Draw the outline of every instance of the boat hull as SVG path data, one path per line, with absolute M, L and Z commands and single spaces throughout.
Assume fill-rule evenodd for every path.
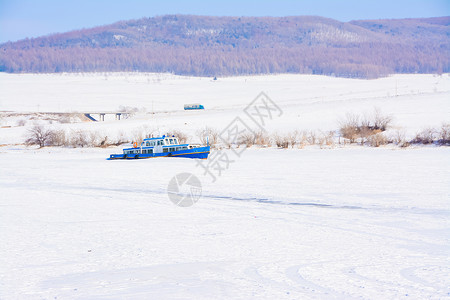
M 200 147 L 191 149 L 187 149 L 178 151 L 158 153 L 154 153 L 148 154 L 149 153 L 127 154 L 111 154 L 108 160 L 127 159 L 143 159 L 159 157 L 183 157 L 188 158 L 207 159 L 210 152 L 210 146 L 206 146 L 204 147 Z

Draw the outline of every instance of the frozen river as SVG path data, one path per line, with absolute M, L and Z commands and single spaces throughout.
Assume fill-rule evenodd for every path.
M 0 299 L 231 299 L 450 299 L 449 279 L 450 269 L 450 193 L 450 148 L 389 149 L 351 148 L 324 150 L 312 148 L 303 150 L 249 149 L 213 182 L 192 159 L 169 158 L 128 161 L 106 161 L 107 156 L 121 149 L 68 149 L 46 148 L 39 150 L 3 147 L 0 154 Z M 192 207 L 178 207 L 168 200 L 167 185 L 172 177 L 183 172 L 194 173 L 202 182 L 202 197 Z

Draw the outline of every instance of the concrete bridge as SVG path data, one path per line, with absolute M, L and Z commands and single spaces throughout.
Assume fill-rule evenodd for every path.
M 129 113 L 123 112 L 84 112 L 83 114 L 89 119 L 92 121 L 105 121 L 105 116 L 115 117 L 113 118 L 116 120 L 120 120 L 123 118 L 127 118 L 129 115 Z

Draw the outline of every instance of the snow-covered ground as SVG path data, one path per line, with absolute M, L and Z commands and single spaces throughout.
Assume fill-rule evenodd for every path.
M 122 106 L 144 108 L 148 113 L 155 112 L 155 114 L 139 115 L 134 118 L 119 122 L 111 121 L 94 123 L 90 122 L 78 124 L 62 124 L 62 128 L 79 128 L 98 131 L 114 137 L 121 131 L 131 131 L 143 128 L 162 133 L 174 129 L 189 133 L 193 138 L 197 129 L 207 126 L 222 130 L 261 92 L 265 92 L 283 111 L 282 118 L 268 124 L 265 129 L 271 132 L 284 132 L 296 130 L 337 130 L 339 121 L 348 113 L 370 114 L 376 106 L 386 115 L 392 115 L 394 119 L 393 129 L 402 129 L 411 137 L 418 131 L 428 127 L 438 128 L 444 122 L 450 123 L 450 74 L 438 75 L 399 75 L 373 80 L 348 79 L 308 75 L 280 75 L 221 78 L 215 81 L 210 78 L 184 77 L 167 74 L 41 74 L 8 74 L 0 73 L 0 111 L 33 112 L 83 112 L 116 111 Z M 0 135 L 0 144 L 14 144 L 23 142 L 26 126 L 17 126 L 18 121 L 27 118 L 19 117 L 0 122 L 13 128 L 2 128 Z M 183 104 L 200 103 L 207 108 L 203 111 L 183 111 Z
M 364 148 L 287 150 L 269 149 L 249 149 L 213 182 L 202 171 L 195 160 L 175 158 L 128 161 L 106 161 L 108 154 L 121 149 L 58 149 L 26 150 L 18 148 L 2 149 L 0 156 L 0 191 L 2 196 L 0 214 L 0 299 L 7 299 L 280 299 L 450 299 L 448 280 L 450 271 L 449 244 L 450 235 L 449 182 L 450 149 L 444 147 L 401 150 Z M 196 204 L 188 208 L 178 207 L 169 201 L 166 190 L 169 179 L 181 172 L 192 172 L 202 181 L 203 195 Z
M 314 146 L 298 149 L 249 148 L 239 157 L 230 150 L 222 150 L 231 160 L 214 182 L 195 159 L 169 158 L 128 161 L 107 161 L 108 154 L 121 152 L 121 147 L 104 149 L 28 148 L 22 146 L 24 135 L 33 122 L 18 127 L 19 118 L 0 119 L 4 128 L 0 128 L 0 293 L 0 299 L 406 299 L 450 299 L 450 147 L 412 147 L 404 149 L 391 146 L 377 148 L 349 146 L 324 150 Z M 164 74 L 110 74 L 16 75 L 0 73 L 0 110 L 25 112 L 114 111 L 120 106 L 143 107 L 155 113 L 120 121 L 50 124 L 67 129 L 95 130 L 109 135 L 119 132 L 132 133 L 137 128 L 154 131 L 177 129 L 195 136 L 195 131 L 205 125 L 222 130 L 263 90 L 282 108 L 283 114 L 267 123 L 266 129 L 271 132 L 287 132 L 293 130 L 337 130 L 337 120 L 348 112 L 365 113 L 376 107 L 393 116 L 395 128 L 403 128 L 410 134 L 425 127 L 437 127 L 450 120 L 450 75 L 400 75 L 374 80 L 357 80 L 317 76 L 285 75 L 210 79 L 181 77 Z M 184 172 L 193 173 L 202 182 L 202 196 L 192 207 L 178 207 L 170 201 L 167 193 L 168 183 L 174 176 Z M 183 103 L 204 103 L 206 111 L 182 111 Z

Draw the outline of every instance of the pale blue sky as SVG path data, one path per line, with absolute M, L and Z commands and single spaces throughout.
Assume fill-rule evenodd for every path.
M 9 40 L 13 41 L 29 37 L 33 37 L 112 23 L 117 21 L 168 14 L 186 14 L 224 16 L 277 16 L 300 15 L 318 15 L 344 21 L 359 19 L 402 18 L 448 16 L 450 12 L 450 0 L 296 0 L 285 0 L 271 1 L 267 0 L 255 1 L 236 0 L 216 1 L 192 0 L 188 1 L 176 0 L 121 0 L 0 0 L 0 43 Z

